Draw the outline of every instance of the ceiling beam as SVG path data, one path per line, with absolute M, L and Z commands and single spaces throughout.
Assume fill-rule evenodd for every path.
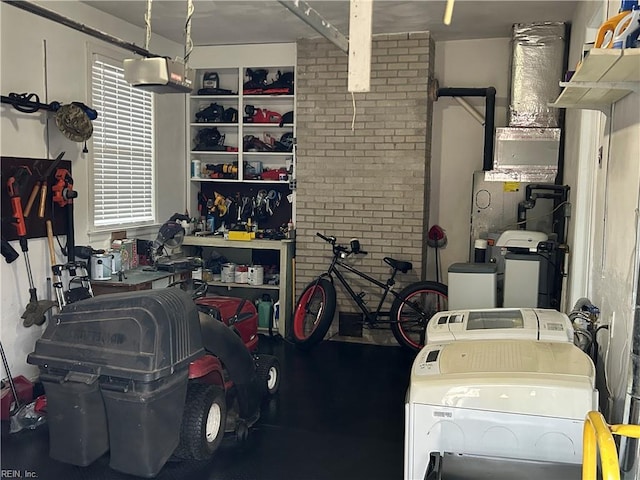
M 370 92 L 372 40 L 372 16 L 373 0 L 351 0 L 350 5 L 349 39 L 350 45 L 349 51 L 348 78 L 348 92 Z
M 348 39 L 305 2 L 298 0 L 278 0 L 282 5 L 295 15 L 306 23 L 317 32 L 335 45 L 347 55 L 349 51 L 349 44 Z

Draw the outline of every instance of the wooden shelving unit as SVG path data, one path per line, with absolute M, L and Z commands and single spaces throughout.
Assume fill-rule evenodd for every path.
M 290 318 L 293 313 L 294 294 L 293 285 L 293 260 L 295 244 L 295 240 L 254 240 L 248 241 L 226 240 L 220 237 L 210 237 L 184 236 L 183 246 L 210 248 L 219 250 L 227 255 L 232 253 L 228 249 L 243 251 L 252 250 L 270 250 L 279 252 L 279 268 L 280 280 L 278 285 L 253 285 L 234 283 L 210 282 L 210 287 L 226 290 L 230 292 L 235 289 L 245 290 L 249 289 L 255 291 L 256 295 L 262 291 L 268 291 L 277 295 L 280 302 L 280 319 L 277 332 L 284 337 L 288 334 L 287 328 Z M 226 294 L 234 296 L 232 292 Z
M 640 49 L 592 49 L 579 68 L 569 82 L 561 82 L 560 86 L 564 89 L 555 102 L 550 105 L 559 108 L 573 108 L 603 110 L 632 92 L 640 90 Z

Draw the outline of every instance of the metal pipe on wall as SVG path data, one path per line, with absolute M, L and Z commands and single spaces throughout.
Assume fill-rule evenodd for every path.
M 489 171 L 493 169 L 494 140 L 495 120 L 495 101 L 496 91 L 494 87 L 480 88 L 438 88 L 436 99 L 441 96 L 458 97 L 474 96 L 475 97 L 486 97 L 485 103 L 484 142 L 483 171 Z
M 26 1 L 21 1 L 3 0 L 4 3 L 11 5 L 26 11 L 43 17 L 104 41 L 145 57 L 158 57 L 161 55 L 156 55 L 151 53 L 147 50 L 136 45 L 100 31 L 94 28 L 85 25 L 63 16 L 57 13 L 30 2 Z

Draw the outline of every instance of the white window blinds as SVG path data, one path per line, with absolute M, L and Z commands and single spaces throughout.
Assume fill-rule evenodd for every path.
M 103 227 L 127 224 L 138 224 L 154 222 L 154 122 L 153 95 L 148 92 L 133 88 L 125 81 L 120 60 L 111 59 L 100 55 L 94 55 L 92 63 L 92 105 L 99 113 L 98 118 L 93 123 L 93 176 L 94 182 L 93 205 L 94 227 Z

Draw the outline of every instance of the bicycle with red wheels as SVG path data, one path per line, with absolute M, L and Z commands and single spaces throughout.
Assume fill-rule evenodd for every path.
M 299 298 L 293 316 L 292 335 L 294 343 L 302 349 L 309 349 L 323 340 L 333 320 L 337 303 L 334 277 L 343 285 L 348 295 L 363 314 L 363 323 L 372 328 L 388 325 L 399 344 L 413 351 L 418 351 L 424 346 L 427 325 L 432 316 L 439 311 L 447 310 L 448 300 L 448 289 L 446 285 L 430 281 L 420 281 L 409 284 L 398 293 L 393 289 L 397 272 L 406 273 L 412 269 L 412 263 L 384 256 L 384 262 L 391 267 L 392 273 L 385 283 L 367 275 L 345 261 L 350 255 L 367 255 L 366 251 L 362 250 L 357 239 L 351 240 L 349 247 L 338 244 L 336 237 L 315 234 L 332 246 L 333 257 L 327 270 L 306 286 Z M 382 289 L 381 298 L 375 311 L 366 306 L 363 293 L 356 293 L 343 273 L 345 270 Z M 394 297 L 390 311 L 381 311 L 385 301 L 389 295 Z

